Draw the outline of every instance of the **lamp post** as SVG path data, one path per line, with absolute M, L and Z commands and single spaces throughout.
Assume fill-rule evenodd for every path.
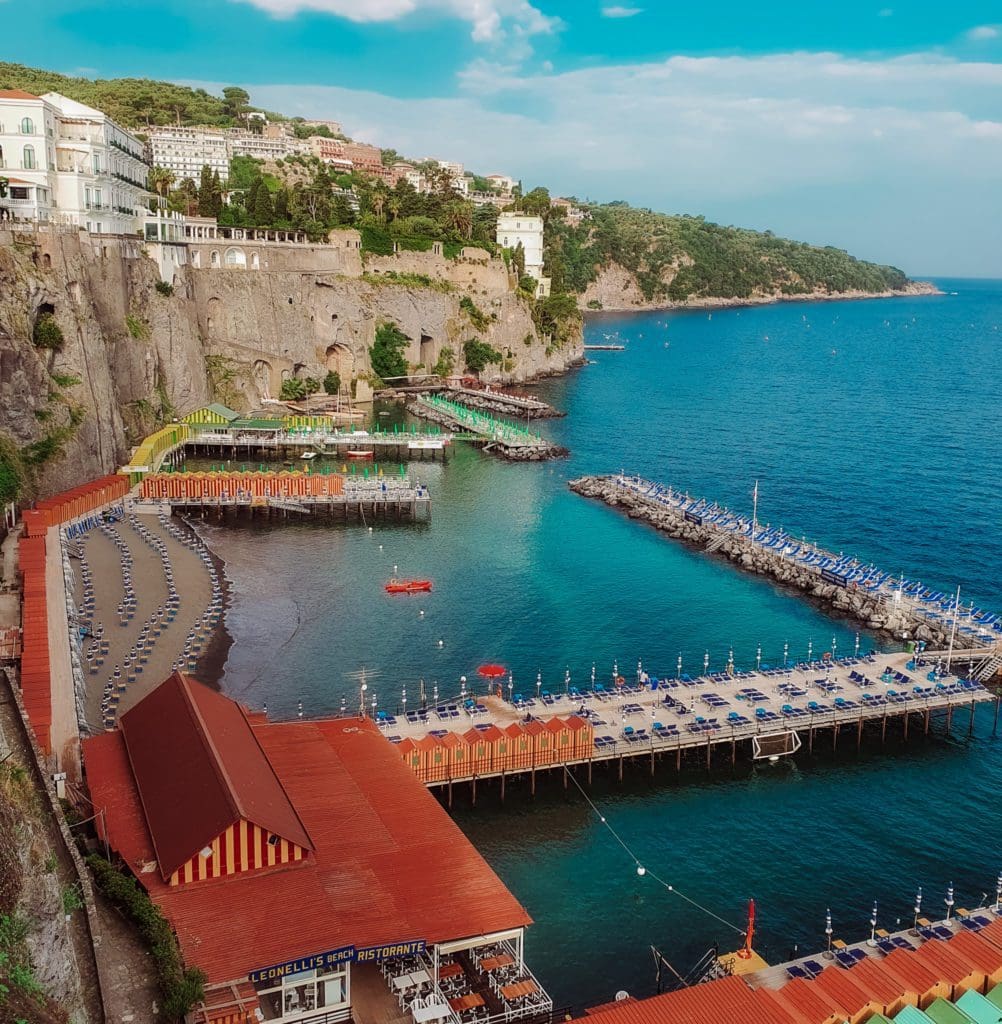
M 508 686 L 508 695 L 509 703 L 513 703 L 513 679 L 510 673 L 509 675 Z
M 996 899 L 994 907 L 996 914 L 999 914 L 1000 903 L 1002 903 L 1002 872 L 1000 872 L 997 878 L 996 887 Z
M 569 694 L 570 683 L 571 679 L 569 669 L 569 667 L 565 667 L 565 697 Z
M 365 718 L 366 700 L 365 696 L 367 689 L 367 684 L 363 681 L 360 685 L 360 696 L 359 715 L 361 718 Z
M 463 701 L 466 697 L 466 687 L 467 679 L 465 675 L 460 676 L 461 690 L 460 696 Z
M 536 687 L 537 691 L 537 700 L 540 698 L 542 681 L 541 676 L 541 671 L 537 671 Z
M 875 899 L 872 909 L 870 921 L 871 929 L 871 935 L 868 941 L 868 945 L 875 948 L 877 944 L 876 941 L 875 934 L 877 922 L 877 903 Z
M 376 717 L 377 697 L 374 693 L 371 700 L 371 714 L 373 719 L 377 718 Z
M 946 899 L 944 900 L 947 910 L 946 917 L 946 921 L 949 922 L 951 917 L 953 907 L 955 902 L 954 899 L 954 889 L 952 881 L 951 881 L 948 887 Z
M 813 641 L 809 639 L 808 646 L 808 664 L 811 664 L 813 661 Z
M 297 717 L 301 719 L 303 718 L 303 704 L 301 700 L 299 700 L 298 703 L 297 713 Z
M 439 700 L 439 690 L 438 685 L 436 680 L 433 685 L 433 702 L 436 706 Z
M 638 658 L 636 674 L 637 678 L 637 684 L 639 685 L 641 681 L 642 675 L 642 661 Z
M 681 679 L 682 669 L 682 656 L 680 652 L 677 661 L 677 672 L 676 679 L 679 680 Z
M 787 667 L 788 661 L 789 646 L 788 642 L 784 642 L 783 655 L 783 663 L 784 669 Z
M 922 889 L 920 885 L 917 891 L 915 899 L 914 912 L 913 931 L 917 933 L 918 925 L 918 919 L 921 913 L 922 897 Z
M 827 958 L 831 959 L 833 955 L 832 952 L 832 937 L 833 933 L 831 913 L 830 908 L 827 908 L 826 913 L 826 921 L 825 932 L 827 939 L 827 949 L 826 954 Z
M 734 664 L 733 647 L 730 647 L 728 652 L 727 673 L 729 675 L 734 675 Z
M 407 696 L 406 685 L 402 689 L 402 708 L 404 716 L 406 716 L 407 702 Z
M 860 643 L 860 635 L 858 631 L 855 633 L 854 648 L 854 657 L 858 657 L 859 653 Z
M 833 663 L 836 659 L 837 653 L 837 638 L 833 634 L 832 641 L 832 659 Z
M 709 660 L 709 655 L 707 650 L 704 653 L 703 666 L 703 670 L 705 676 L 708 672 Z
M 762 653 L 761 644 L 759 643 L 757 647 L 756 658 L 756 671 L 759 671 L 761 667 L 761 663 Z

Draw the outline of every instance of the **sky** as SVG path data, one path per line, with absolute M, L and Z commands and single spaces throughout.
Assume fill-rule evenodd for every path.
M 844 248 L 861 257 L 899 265 L 911 275 L 1002 277 L 1002 0 L 873 0 L 682 3 L 675 0 L 63 0 L 29 4 L 0 0 L 0 58 L 90 77 L 147 76 L 219 88 L 232 83 L 248 88 L 254 104 L 285 113 L 339 119 L 350 136 L 413 156 L 458 160 L 479 173 L 505 173 L 558 194 L 603 201 L 619 199 L 671 213 L 684 213 Z

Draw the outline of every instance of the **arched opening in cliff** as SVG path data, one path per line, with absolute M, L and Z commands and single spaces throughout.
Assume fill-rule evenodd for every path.
M 430 335 L 425 333 L 421 333 L 420 338 L 419 361 L 427 369 L 433 365 L 436 359 L 434 338 Z
M 48 253 L 42 253 L 42 265 L 43 269 L 51 269 L 52 263 L 51 255 Z
M 343 379 L 347 379 L 354 375 L 354 359 L 353 354 L 347 345 L 336 343 L 327 347 L 325 355 L 325 365 L 327 370 L 337 372 Z
M 224 258 L 224 263 L 227 269 L 246 269 L 247 263 L 246 256 L 243 250 L 235 247 L 230 247 L 225 251 Z
M 271 397 L 271 385 L 274 371 L 272 366 L 267 360 L 259 359 L 254 362 L 252 371 L 253 381 L 259 393 L 263 399 L 267 399 Z

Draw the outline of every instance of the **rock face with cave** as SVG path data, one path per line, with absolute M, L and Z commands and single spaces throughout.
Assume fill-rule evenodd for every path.
M 345 384 L 371 373 L 369 354 L 379 323 L 394 322 L 409 340 L 404 355 L 415 373 L 429 372 L 443 359 L 461 373 L 463 343 L 477 337 L 501 354 L 502 362 L 487 366 L 483 379 L 519 381 L 563 370 L 581 360 L 581 335 L 559 347 L 536 331 L 528 304 L 515 292 L 504 263 L 475 248 L 452 260 L 430 252 L 365 258 L 332 245 L 300 246 L 258 245 L 226 260 L 222 245 L 213 266 L 211 249 L 199 253 L 199 265 L 178 268 L 170 295 L 160 291 L 157 264 L 145 255 L 137 240 L 104 238 L 99 245 L 82 233 L 58 231 L 18 235 L 0 229 L 0 434 L 23 451 L 35 444 L 37 493 L 52 492 L 117 468 L 127 460 L 130 447 L 159 424 L 216 399 L 243 411 L 279 394 L 282 380 L 291 375 L 321 379 L 334 369 Z M 34 344 L 35 324 L 46 313 L 62 332 L 59 346 L 46 348 Z

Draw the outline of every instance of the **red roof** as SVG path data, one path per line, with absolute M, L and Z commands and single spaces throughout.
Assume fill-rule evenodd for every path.
M 0 99 L 24 99 L 35 100 L 40 98 L 35 95 L 19 89 L 13 89 L 11 90 L 0 90 Z
M 313 842 L 314 856 L 292 864 L 173 887 L 141 867 L 154 853 L 120 731 L 84 740 L 83 753 L 94 806 L 105 809 L 109 841 L 130 865 L 176 929 L 186 962 L 205 970 L 210 984 L 242 979 L 251 970 L 348 945 L 363 947 L 420 939 L 433 943 L 529 925 L 531 918 L 371 721 L 354 719 L 268 723 L 255 720 L 249 726 Z
M 831 966 L 824 969 L 811 984 L 821 991 L 841 1008 L 846 1016 L 853 1016 L 865 1007 L 872 1003 L 884 1005 L 883 1001 L 875 998 L 859 983 L 853 973 L 837 966 Z
M 895 948 L 882 962 L 888 972 L 900 980 L 905 986 L 902 992 L 913 992 L 921 996 L 936 987 L 939 982 L 937 975 L 927 966 L 917 959 L 914 952 Z
M 589 1014 L 587 1018 L 589 1024 L 707 1024 L 721 1022 L 740 1022 L 744 1024 L 774 1024 L 775 1018 L 762 1004 L 753 991 L 739 977 L 729 977 L 647 999 L 619 1002 L 602 1011 Z
M 880 1006 L 889 1006 L 901 998 L 903 994 L 901 986 L 897 979 L 886 971 L 878 959 L 867 957 L 852 967 L 852 976 L 855 982 L 866 990 Z
M 915 955 L 941 978 L 954 985 L 978 971 L 953 944 L 952 937 L 949 944 L 938 939 L 930 939 L 920 946 Z
M 997 947 L 983 939 L 981 935 L 961 930 L 950 941 L 950 951 L 959 952 L 968 961 L 986 975 L 991 975 L 998 971 L 1002 968 L 1002 957 Z
M 121 729 L 161 874 L 165 880 L 234 823 L 246 820 L 309 851 L 314 847 L 263 751 L 241 706 L 178 671 L 121 718 Z
M 826 994 L 803 979 L 797 978 L 784 985 L 778 992 L 780 999 L 810 1024 L 823 1024 L 840 1019 L 842 1015 L 836 1002 Z
M 1002 949 L 1002 918 L 997 918 L 978 932 L 979 937 L 983 938 L 996 947 Z

